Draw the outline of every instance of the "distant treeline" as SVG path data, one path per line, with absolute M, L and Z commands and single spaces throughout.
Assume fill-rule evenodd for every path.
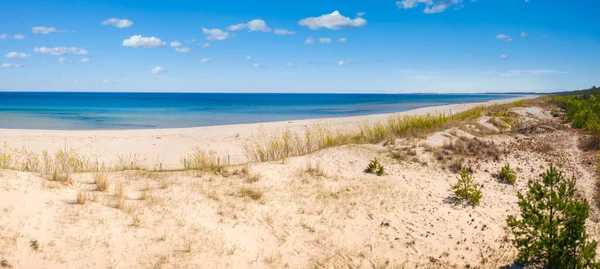
M 595 148 L 600 148 L 600 88 L 595 86 L 589 89 L 555 94 L 549 96 L 552 103 L 556 104 L 560 107 L 565 110 L 567 120 L 572 122 L 573 127 L 578 128 L 582 128 L 588 131 L 592 136 L 591 146 Z

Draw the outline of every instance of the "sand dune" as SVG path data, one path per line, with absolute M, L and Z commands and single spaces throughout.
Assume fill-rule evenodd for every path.
M 35 173 L 0 170 L 0 257 L 15 268 L 466 268 L 497 268 L 511 265 L 516 253 L 509 241 L 510 234 L 505 231 L 507 215 L 518 213 L 516 192 L 525 189 L 528 180 L 535 178 L 551 163 L 578 179 L 578 187 L 583 197 L 592 200 L 597 177 L 592 153 L 578 149 L 580 134 L 550 115 L 549 109 L 534 101 L 526 108 L 509 108 L 519 128 L 495 131 L 473 121 L 422 137 L 398 139 L 391 144 L 341 146 L 279 161 L 235 166 L 213 171 L 148 172 L 130 171 L 73 174 L 72 186 L 52 181 Z M 145 154 L 160 154 L 167 160 L 185 153 L 191 145 L 199 144 L 233 153 L 239 141 L 258 129 L 258 125 L 242 125 L 172 130 L 110 131 L 2 131 L 1 138 L 19 145 L 57 147 L 63 142 L 85 144 L 91 134 L 95 134 L 97 145 L 103 146 L 107 153 L 139 150 Z M 475 182 L 482 185 L 483 198 L 479 207 L 456 204 L 449 186 L 459 178 L 454 166 L 456 162 L 471 168 Z M 500 182 L 494 175 L 506 162 L 516 169 L 518 177 L 515 186 Z M 600 239 L 599 211 L 593 205 L 588 228 L 591 238 Z M 288 127 L 300 130 L 311 121 L 263 124 L 264 128 L 274 131 Z M 376 156 L 386 168 L 383 176 L 365 173 L 366 165 Z M 366 119 L 384 119 L 385 115 L 334 120 L 335 124 L 360 123 Z M 108 191 L 97 191 L 98 177 L 106 177 L 110 183 Z M 477 150 L 463 151 L 460 143 L 466 143 Z M 453 113 L 472 106 L 452 106 Z M 45 135 L 53 136 L 52 140 L 45 142 Z M 156 144 L 154 149 L 145 149 L 150 144 Z M 423 108 L 419 113 L 433 112 Z

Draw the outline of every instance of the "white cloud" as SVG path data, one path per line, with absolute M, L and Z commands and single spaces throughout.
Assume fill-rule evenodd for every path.
M 331 38 L 327 38 L 323 37 L 324 38 L 319 38 L 319 42 L 323 44 L 331 43 Z
M 492 74 L 495 72 L 493 71 L 484 71 L 483 74 Z
M 118 28 L 125 28 L 129 27 L 133 25 L 133 22 L 127 19 L 123 19 L 111 18 L 102 22 L 102 25 L 111 25 Z
M 557 74 L 567 74 L 568 72 L 553 70 L 513 70 L 500 74 L 503 76 L 521 76 L 536 75 Z
M 338 42 L 343 43 L 344 43 L 348 40 L 345 38 L 340 38 L 339 37 Z
M 19 68 L 24 66 L 20 64 L 13 64 L 7 63 L 3 63 L 2 66 L 2 68 Z
M 360 17 L 355 19 L 351 19 L 347 17 L 342 16 L 339 11 L 336 10 L 330 14 L 325 14 L 318 17 L 310 17 L 302 19 L 297 23 L 301 26 L 305 26 L 308 27 L 312 30 L 316 30 L 321 28 L 325 28 L 333 30 L 336 30 L 353 27 L 360 27 L 366 25 L 366 20 Z
M 102 83 L 106 84 L 106 83 L 110 82 L 109 81 L 105 79 L 105 80 L 102 81 Z
M 4 57 L 9 58 L 23 58 L 28 57 L 31 55 L 21 52 L 22 53 L 16 52 L 10 52 L 4 55 L 6 56 Z
M 509 56 L 505 54 L 501 54 L 503 55 L 500 55 L 500 59 L 507 59 L 508 57 Z
M 171 48 L 172 47 L 178 47 L 182 45 L 183 44 L 176 40 L 170 43 Z
M 190 43 L 196 43 L 196 40 L 194 39 L 190 40 L 185 40 L 184 42 L 189 44 Z
M 212 60 L 208 58 L 205 58 L 201 59 L 201 62 L 204 63 L 208 63 L 212 61 Z
M 85 58 L 81 59 L 82 64 L 83 63 L 87 63 L 90 62 L 90 59 L 88 58 Z
M 225 32 L 219 29 L 210 29 L 202 28 L 203 32 L 206 36 L 206 39 L 209 40 L 225 40 L 229 38 L 230 36 L 228 32 Z
M 199 45 L 200 46 L 201 46 L 205 48 L 207 48 L 211 46 L 211 44 L 207 42 Z
M 266 24 L 264 20 L 256 19 L 255 19 L 246 23 L 242 23 L 234 25 L 227 27 L 227 30 L 234 31 L 240 31 L 238 30 L 248 29 L 248 31 L 254 31 L 269 32 L 272 30 Z
M 252 58 L 251 56 L 247 56 L 246 55 L 245 60 L 249 61 L 253 59 Z
M 337 63 L 339 66 L 343 66 L 347 65 L 351 63 L 351 60 L 344 61 L 342 60 Z
M 176 47 L 175 50 L 176 52 L 183 53 L 189 53 L 190 51 L 189 47 Z
M 504 34 L 500 34 L 495 37 L 497 39 L 505 39 L 510 38 L 510 37 Z
M 33 27 L 32 30 L 33 33 L 42 34 L 47 34 L 52 33 L 57 31 L 56 28 L 52 27 L 36 26 L 37 27 Z
M 270 68 L 270 65 L 265 65 L 258 63 L 256 63 L 252 66 L 255 68 Z
M 14 39 L 21 40 L 25 38 L 25 36 L 20 34 L 15 34 L 13 37 Z
M 310 44 L 314 44 L 314 38 L 312 37 L 310 37 L 305 40 L 305 44 L 312 45 Z
M 285 67 L 288 68 L 295 68 L 295 66 L 291 63 L 289 62 L 285 64 Z
M 520 36 L 522 37 L 526 37 L 529 35 L 525 32 L 521 32 Z
M 62 64 L 71 64 L 72 62 L 71 60 L 64 57 L 60 57 L 58 60 L 59 63 Z
M 427 14 L 434 14 L 443 12 L 451 6 L 455 5 L 459 8 L 462 7 L 463 0 L 404 0 L 396 2 L 397 7 L 403 9 L 408 9 L 415 8 L 421 4 L 425 4 L 425 9 L 422 11 Z M 476 0 L 471 0 L 471 2 L 476 2 Z
M 166 43 L 155 37 L 144 37 L 141 35 L 135 35 L 133 36 L 132 36 L 128 39 L 123 40 L 122 45 L 122 46 L 129 47 L 153 48 L 158 47 L 162 47 L 166 45 Z
M 37 48 L 39 47 L 35 47 L 34 50 L 35 53 L 46 54 L 54 55 L 57 56 L 61 56 L 67 54 L 86 55 L 89 53 L 84 49 L 73 47 L 57 47 L 51 48 L 43 47 Z
M 365 12 L 358 12 L 357 15 L 359 17 L 361 17 L 365 15 L 367 13 Z
M 161 66 L 156 66 L 155 68 L 151 69 L 151 73 L 157 75 L 161 74 L 162 73 L 166 72 L 166 68 L 165 68 Z
M 1 34 L 0 36 L 0 40 L 3 40 L 8 39 L 8 35 L 6 34 Z
M 293 31 L 282 29 L 277 28 L 274 30 L 274 34 L 281 35 L 288 35 L 295 34 L 295 32 Z

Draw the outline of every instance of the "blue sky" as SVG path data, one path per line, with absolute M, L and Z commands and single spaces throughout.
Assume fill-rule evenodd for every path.
M 0 2 L 0 53 L 2 57 L 0 72 L 0 90 L 32 91 L 168 91 L 255 92 L 486 92 L 574 90 L 598 84 L 600 79 L 600 23 L 597 18 L 600 2 L 595 0 L 570 1 L 558 0 L 363 0 L 253 1 L 232 0 L 196 1 L 96 1 L 8 0 Z

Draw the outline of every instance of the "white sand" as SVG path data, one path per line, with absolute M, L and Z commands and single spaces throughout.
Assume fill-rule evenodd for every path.
M 70 186 L 51 181 L 35 173 L 0 170 L 0 258 L 17 268 L 483 268 L 497 268 L 510 265 L 517 254 L 505 229 L 507 216 L 518 214 L 516 192 L 525 190 L 528 180 L 537 178 L 551 161 L 568 175 L 577 176 L 579 193 L 591 202 L 597 177 L 592 153 L 581 151 L 577 146 L 582 133 L 569 129 L 546 129 L 542 132 L 529 134 L 509 133 L 484 135 L 479 138 L 511 150 L 500 155 L 497 162 L 481 155 L 464 162 L 474 169 L 473 180 L 483 186 L 481 205 L 473 207 L 453 204 L 451 186 L 459 176 L 446 169 L 450 161 L 439 161 L 433 152 L 422 145 L 428 142 L 435 147 L 469 134 L 453 129 L 433 134 L 427 139 L 399 139 L 395 145 L 353 145 L 331 148 L 280 162 L 257 163 L 249 165 L 249 173 L 214 174 L 191 171 L 159 173 L 136 171 L 111 172 L 106 175 L 111 184 L 107 192 L 97 192 L 92 173 L 76 173 Z M 257 129 L 257 125 L 170 130 L 58 132 L 59 136 L 48 131 L 10 131 L 26 145 L 48 146 L 42 134 L 54 135 L 59 145 L 63 136 L 83 144 L 89 135 L 102 133 L 105 153 L 112 154 L 111 150 L 131 151 L 130 145 L 137 145 L 140 152 L 150 154 L 144 143 L 173 143 L 181 146 L 181 151 L 169 151 L 175 158 L 192 144 L 209 142 L 211 146 L 226 145 L 233 150 L 239 141 L 233 138 L 236 132 L 247 136 Z M 549 117 L 549 110 L 515 108 L 512 112 L 524 112 L 519 121 L 560 127 L 560 119 Z M 500 183 L 494 175 L 507 162 L 519 173 L 515 186 Z M 600 239 L 600 220 L 597 208 L 592 205 L 588 225 L 591 239 Z M 373 157 L 379 158 L 385 167 L 385 174 L 380 177 L 363 171 Z M 303 124 L 296 122 L 263 124 L 274 131 L 290 125 L 302 130 Z M 391 147 L 414 150 L 414 154 L 406 153 L 403 160 L 390 156 Z M 339 123 L 383 119 L 385 115 L 333 120 Z M 242 195 L 242 189 L 250 189 L 264 194 L 257 201 Z M 87 193 L 90 199 L 83 205 L 74 203 L 78 192 Z M 123 186 L 123 207 L 115 207 L 120 199 L 117 190 Z M 321 169 L 323 173 L 308 173 L 308 163 Z M 38 240 L 39 250 L 32 249 L 30 240 Z M 550 147 L 546 153 L 535 150 L 546 144 Z M 110 143 L 111 137 L 118 137 L 119 146 Z M 186 132 L 186 139 L 179 139 L 177 132 Z
M 215 150 L 219 156 L 229 156 L 231 163 L 242 163 L 248 161 L 242 150 L 242 142 L 260 130 L 266 133 L 276 133 L 288 128 L 293 131 L 300 132 L 309 126 L 318 122 L 325 122 L 333 127 L 342 127 L 349 128 L 356 127 L 367 121 L 379 121 L 387 119 L 391 114 L 377 114 L 364 116 L 287 121 L 263 123 L 230 125 L 190 128 L 127 130 L 40 130 L 0 129 L 0 143 L 5 142 L 11 148 L 20 148 L 25 147 L 32 152 L 40 152 L 44 150 L 52 152 L 65 145 L 73 146 L 86 154 L 94 155 L 97 160 L 108 164 L 115 163 L 118 155 L 135 155 L 145 163 L 162 164 L 164 168 L 177 168 L 181 166 L 181 158 L 196 147 L 206 149 Z M 421 108 L 399 113 L 403 114 L 420 115 L 428 113 L 457 113 L 479 105 L 501 104 L 522 99 L 534 98 L 535 96 L 491 101 L 483 103 L 460 104 Z

